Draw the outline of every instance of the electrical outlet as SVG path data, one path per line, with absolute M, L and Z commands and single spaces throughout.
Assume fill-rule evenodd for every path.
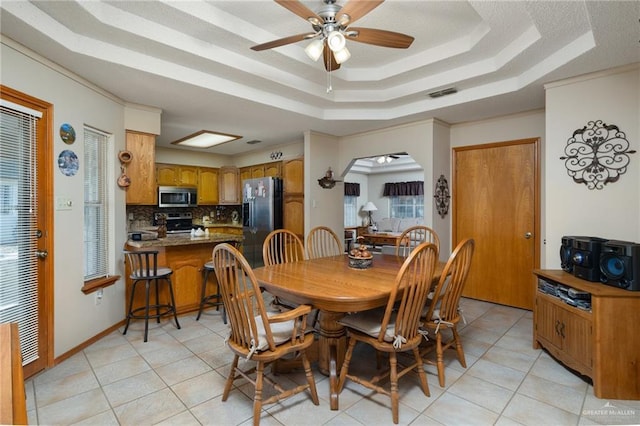
M 103 290 L 102 288 L 95 292 L 95 305 L 100 305 L 103 297 Z
M 131 221 L 135 220 L 134 219 L 134 212 L 133 214 L 132 212 L 128 214 L 128 219 Z

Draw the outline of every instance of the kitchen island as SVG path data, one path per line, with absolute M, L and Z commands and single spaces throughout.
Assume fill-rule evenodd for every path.
M 226 242 L 243 243 L 242 229 L 240 226 L 236 233 L 234 228 L 225 233 L 210 231 L 209 236 L 193 237 L 189 234 L 169 234 L 166 238 L 138 241 L 128 240 L 125 246 L 125 250 L 158 250 L 158 264 L 173 269 L 172 279 L 177 313 L 180 314 L 198 310 L 200 302 L 203 273 L 203 265 L 211 259 L 213 248 L 220 243 Z M 139 286 L 133 301 L 134 308 L 144 306 L 144 286 Z M 206 294 L 216 294 L 217 286 L 215 274 L 209 274 Z M 127 309 L 131 293 L 132 281 L 127 277 L 126 284 L 125 312 Z M 160 291 L 160 301 L 169 300 L 168 292 L 164 286 Z M 126 277 L 130 275 L 128 263 L 126 266 Z

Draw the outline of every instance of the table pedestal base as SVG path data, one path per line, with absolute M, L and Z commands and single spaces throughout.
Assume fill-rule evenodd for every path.
M 345 313 L 340 313 L 325 311 L 320 311 L 319 323 L 320 327 L 318 345 L 319 343 L 319 351 L 318 368 L 321 373 L 329 376 L 330 384 L 330 404 L 331 410 L 338 410 L 338 374 L 343 362 L 346 349 L 346 336 L 344 327 L 337 322 L 345 316 Z

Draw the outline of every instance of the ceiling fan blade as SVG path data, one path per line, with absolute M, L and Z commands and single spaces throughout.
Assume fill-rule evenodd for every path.
M 323 60 L 325 67 L 326 71 L 330 72 L 336 70 L 340 68 L 340 64 L 336 62 L 333 52 L 328 47 L 325 41 L 325 45 L 323 51 Z
M 298 0 L 275 0 L 276 3 L 284 7 L 293 13 L 308 21 L 310 17 L 311 18 L 316 18 L 321 24 L 324 20 L 314 12 L 308 8 Z
M 301 41 L 316 35 L 316 33 L 305 33 L 303 34 L 299 34 L 275 40 L 262 44 L 251 47 L 252 50 L 256 51 L 260 51 L 282 46 L 284 45 L 293 43 Z
M 375 29 L 349 27 L 345 33 L 345 35 L 349 40 L 385 47 L 407 49 L 412 43 L 415 38 L 404 34 L 390 31 Z
M 368 13 L 381 4 L 385 0 L 351 0 L 345 4 L 337 14 L 336 19 L 341 25 L 346 26 L 356 21 Z

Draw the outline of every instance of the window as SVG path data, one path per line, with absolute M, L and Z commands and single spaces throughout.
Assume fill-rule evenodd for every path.
M 84 280 L 87 281 L 108 276 L 109 241 L 108 228 L 108 197 L 106 184 L 108 175 L 108 162 L 107 158 L 109 135 L 94 129 L 84 126 L 84 133 L 84 257 Z
M 344 195 L 344 227 L 353 227 L 358 226 L 358 217 L 357 204 L 358 196 L 350 196 Z
M 394 196 L 390 197 L 390 209 L 392 218 L 424 218 L 424 195 L 418 196 Z

